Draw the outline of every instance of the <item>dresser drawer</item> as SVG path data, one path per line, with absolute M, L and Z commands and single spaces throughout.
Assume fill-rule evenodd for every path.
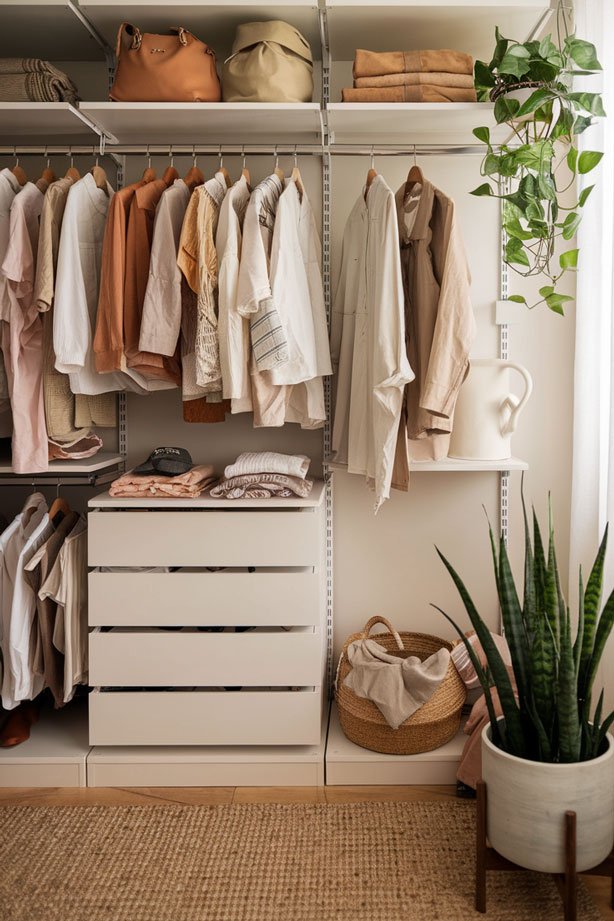
M 147 511 L 91 512 L 88 517 L 89 566 L 237 566 L 266 566 L 287 567 L 316 566 L 321 556 L 320 513 L 310 510 L 241 511 Z
M 147 686 L 269 686 L 320 685 L 322 681 L 322 635 L 308 628 L 297 628 L 291 631 L 269 631 L 241 633 L 205 633 L 187 629 L 177 632 L 117 629 L 105 632 L 95 631 L 89 635 L 89 680 L 91 685 L 132 687 Z
M 321 689 L 295 691 L 185 691 L 121 692 L 93 691 L 89 696 L 89 740 L 91 745 L 314 745 L 320 742 L 322 710 Z
M 240 572 L 231 570 L 222 572 L 122 573 L 90 572 L 89 577 L 89 623 L 93 626 L 223 625 L 268 626 L 316 625 L 320 622 L 323 601 L 320 576 L 315 571 L 272 571 Z

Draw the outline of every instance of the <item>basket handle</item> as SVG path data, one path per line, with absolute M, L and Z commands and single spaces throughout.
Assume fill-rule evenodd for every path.
M 403 642 L 399 634 L 387 619 L 380 615 L 375 615 L 366 623 L 363 632 L 363 638 L 366 639 L 375 625 L 379 623 L 383 624 L 393 636 L 397 645 L 398 649 L 402 651 L 404 648 Z
M 366 623 L 361 635 L 364 640 L 367 639 L 370 632 L 375 625 L 379 623 L 383 624 L 393 636 L 398 647 L 401 652 L 404 648 L 403 642 L 399 634 L 387 619 L 379 615 L 375 615 Z M 337 689 L 340 670 L 343 659 L 347 652 L 347 648 L 352 640 L 360 636 L 356 634 L 348 638 L 345 643 L 338 661 L 334 682 L 334 688 Z

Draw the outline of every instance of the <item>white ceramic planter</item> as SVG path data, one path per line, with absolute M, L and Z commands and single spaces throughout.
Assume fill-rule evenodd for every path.
M 501 855 L 525 868 L 545 872 L 563 872 L 565 868 L 564 815 L 568 809 L 577 813 L 577 870 L 581 871 L 597 866 L 610 854 L 614 843 L 614 738 L 608 733 L 608 749 L 604 754 L 593 760 L 571 764 L 549 764 L 522 759 L 508 754 L 493 745 L 490 739 L 490 724 L 482 732 L 482 773 L 487 789 L 487 833 L 490 843 Z

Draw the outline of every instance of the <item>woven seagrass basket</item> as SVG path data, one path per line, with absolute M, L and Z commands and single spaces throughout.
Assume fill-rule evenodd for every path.
M 364 748 L 388 754 L 415 754 L 432 750 L 444 745 L 457 733 L 460 724 L 461 710 L 466 698 L 466 688 L 451 659 L 444 679 L 438 689 L 425 704 L 395 730 L 391 728 L 375 704 L 357 695 L 343 683 L 351 668 L 347 656 L 347 647 L 354 641 L 367 638 L 374 625 L 382 623 L 389 632 L 376 634 L 374 638 L 389 653 L 404 658 L 414 655 L 423 660 L 443 647 L 452 650 L 452 644 L 436 636 L 421 633 L 397 632 L 385 618 L 375 615 L 366 624 L 363 631 L 352 635 L 346 640 L 339 661 L 335 686 L 335 694 L 342 728 L 347 738 Z

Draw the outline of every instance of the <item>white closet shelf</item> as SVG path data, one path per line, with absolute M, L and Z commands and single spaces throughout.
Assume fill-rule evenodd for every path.
M 411 473 L 432 472 L 490 472 L 519 471 L 528 470 L 529 466 L 527 462 L 514 457 L 502 460 L 478 460 L 460 459 L 448 457 L 438 461 L 411 462 Z M 331 470 L 344 471 L 348 468 L 329 460 L 328 465 Z
M 495 26 L 499 26 L 505 36 L 521 40 L 526 39 L 539 25 L 551 8 L 548 0 L 470 0 L 412 0 L 411 6 L 404 0 L 387 0 L 383 3 L 373 3 L 369 0 L 327 0 L 330 44 L 333 60 L 352 60 L 356 48 L 366 48 L 377 51 L 434 49 L 449 48 L 470 53 L 476 58 L 490 60 L 494 46 Z
M 491 137 L 494 143 L 504 142 L 509 135 L 509 130 L 506 126 L 498 127 L 494 124 L 493 107 L 490 103 L 329 103 L 327 110 L 332 143 L 345 144 L 359 143 L 378 145 L 384 137 L 387 143 L 397 144 L 450 145 L 464 146 L 478 143 L 472 132 L 474 128 L 486 125 L 491 128 Z
M 119 24 L 123 21 L 132 22 L 144 31 L 164 33 L 172 26 L 182 25 L 215 50 L 220 61 L 229 53 L 237 26 L 241 23 L 258 20 L 284 20 L 297 27 L 310 43 L 314 57 L 321 57 L 317 0 L 310 2 L 297 2 L 293 0 L 267 0 L 263 4 L 257 0 L 197 0 L 170 3 L 166 0 L 130 0 L 126 3 L 121 0 L 80 0 L 80 8 L 113 48 Z
M 72 702 L 65 708 L 58 710 L 43 710 L 39 721 L 32 727 L 30 739 L 14 748 L 0 748 L 0 787 L 86 787 L 86 761 L 89 751 L 87 701 Z
M 65 102 L 0 102 L 0 141 L 9 144 L 27 144 L 46 143 L 53 144 L 64 143 L 77 145 L 91 143 L 97 146 L 99 139 L 99 133 L 95 127 L 80 110 Z
M 0 57 L 37 58 L 54 61 L 78 61 L 104 60 L 104 50 L 94 39 L 74 12 L 67 0 L 1 0 Z
M 461 755 L 467 736 L 460 730 L 450 742 L 435 750 L 414 755 L 389 755 L 362 748 L 346 738 L 340 724 L 336 703 L 332 704 L 326 754 L 326 785 L 435 785 L 454 784 Z
M 91 474 L 108 468 L 119 467 L 124 460 L 120 454 L 102 451 L 92 457 L 78 460 L 58 460 L 50 461 L 48 469 L 45 473 L 27 474 L 14 474 L 10 462 L 0 461 L 0 475 L 12 475 L 25 481 L 34 478 L 38 481 L 47 474 L 56 476 L 62 474 L 73 476 L 79 474 Z
M 318 143 L 321 139 L 320 105 L 315 103 L 140 103 L 82 102 L 79 110 L 103 131 L 113 143 L 156 144 L 240 143 L 262 144 L 303 143 Z
M 237 499 L 239 500 L 217 499 L 205 494 L 198 498 L 192 499 L 160 498 L 112 498 L 107 491 L 92 498 L 88 503 L 88 507 L 107 509 L 113 508 L 182 509 L 202 508 L 219 509 L 242 509 L 249 508 L 253 510 L 311 508 L 319 507 L 323 503 L 325 492 L 325 482 L 321 480 L 315 480 L 310 496 L 305 498 Z

